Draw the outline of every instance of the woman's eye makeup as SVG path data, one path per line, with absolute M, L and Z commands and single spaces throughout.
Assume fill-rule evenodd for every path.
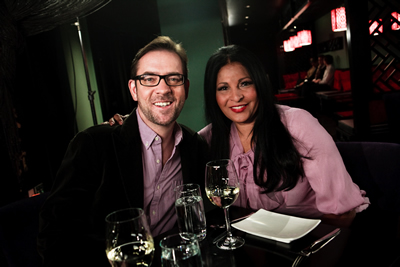
M 243 87 L 248 86 L 253 84 L 254 83 L 250 80 L 247 80 L 242 82 L 241 81 L 240 86 Z
M 253 84 L 252 80 L 246 80 L 244 81 L 240 81 L 237 86 L 238 88 L 245 87 L 252 85 L 253 85 Z M 219 91 L 223 91 L 228 90 L 228 86 L 224 85 L 221 86 L 216 88 L 218 89 L 215 90 Z

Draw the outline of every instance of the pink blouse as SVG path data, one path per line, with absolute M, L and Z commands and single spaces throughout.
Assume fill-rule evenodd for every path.
M 234 205 L 256 210 L 261 209 L 269 210 L 285 214 L 310 218 L 318 218 L 325 214 L 342 214 L 355 208 L 358 213 L 367 208 L 370 203 L 365 194 L 352 180 L 345 167 L 339 152 L 333 139 L 319 123 L 319 122 L 306 111 L 301 109 L 278 105 L 281 115 L 281 120 L 295 139 L 299 141 L 296 146 L 300 154 L 311 157 L 311 160 L 304 159 L 305 178 L 299 180 L 296 186 L 291 190 L 262 194 L 263 189 L 254 183 L 253 172 L 254 152 L 250 150 L 244 154 L 235 124 L 231 124 L 230 147 L 230 154 L 238 173 L 240 185 L 240 191 L 238 199 Z M 198 132 L 210 143 L 211 139 L 211 124 L 207 126 Z

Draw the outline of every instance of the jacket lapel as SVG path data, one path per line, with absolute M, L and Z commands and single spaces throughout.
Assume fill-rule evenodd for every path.
M 117 163 L 116 170 L 119 177 L 124 188 L 124 191 L 130 207 L 138 207 L 143 208 L 143 169 L 141 153 L 141 141 L 136 114 L 136 108 L 124 122 L 123 125 L 116 128 L 112 135 L 114 147 L 114 151 Z

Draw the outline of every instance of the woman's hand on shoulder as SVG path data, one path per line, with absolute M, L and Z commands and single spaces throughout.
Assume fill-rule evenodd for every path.
M 116 124 L 122 125 L 124 121 L 129 115 L 130 114 L 125 115 L 121 115 L 117 113 L 114 116 L 107 121 L 106 121 L 101 124 L 110 124 L 108 125 L 112 126 Z

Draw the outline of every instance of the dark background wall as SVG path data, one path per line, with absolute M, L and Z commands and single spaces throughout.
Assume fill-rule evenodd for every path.
M 136 104 L 132 99 L 128 89 L 129 72 L 131 61 L 138 50 L 161 33 L 159 20 L 157 0 L 135 1 L 119 1 L 111 1 L 109 4 L 95 13 L 87 17 L 87 28 L 90 39 L 92 55 L 96 72 L 97 82 L 102 109 L 103 118 L 109 118 L 116 113 L 125 114 L 130 113 Z

